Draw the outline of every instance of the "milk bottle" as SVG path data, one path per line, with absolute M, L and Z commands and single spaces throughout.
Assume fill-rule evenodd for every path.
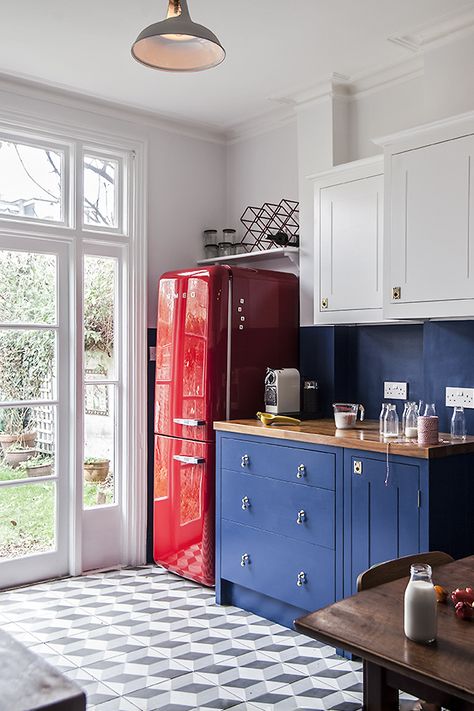
M 404 603 L 404 630 L 407 637 L 415 642 L 426 643 L 432 642 L 436 639 L 437 631 L 437 605 L 435 592 L 432 580 L 432 571 L 430 565 L 419 564 L 411 566 L 411 576 L 405 592 Z

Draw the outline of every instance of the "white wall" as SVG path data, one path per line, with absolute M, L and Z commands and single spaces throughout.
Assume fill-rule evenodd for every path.
M 393 133 L 427 121 L 425 107 L 423 77 L 418 77 L 406 82 L 389 86 L 378 91 L 367 92 L 349 102 L 350 143 L 349 150 L 349 160 L 355 160 L 371 156 L 381 152 L 380 147 L 375 144 L 372 139 Z
M 227 226 L 237 228 L 242 235 L 241 216 L 247 206 L 259 206 L 265 202 L 279 203 L 282 198 L 298 200 L 298 157 L 296 116 L 293 121 L 273 128 L 265 133 L 232 142 L 228 145 L 227 158 Z
M 0 83 L 0 118 L 3 110 L 31 117 L 32 124 L 38 119 L 51 125 L 63 123 L 127 139 L 146 141 L 148 170 L 148 276 L 148 326 L 153 327 L 156 321 L 156 286 L 160 274 L 167 270 L 192 266 L 202 256 L 201 233 L 206 226 L 225 226 L 226 178 L 226 147 L 223 141 L 211 135 L 202 137 L 198 130 L 159 120 L 153 117 L 130 112 L 64 92 L 50 91 L 45 88 L 3 79 Z
M 225 172 L 225 145 L 209 142 L 171 133 L 153 131 L 149 136 L 149 192 L 148 211 L 149 215 L 148 248 L 149 259 L 148 270 L 148 326 L 153 327 L 156 322 L 156 299 L 158 278 L 164 271 L 194 266 L 197 260 L 203 258 L 201 231 L 206 228 L 225 228 L 226 179 Z

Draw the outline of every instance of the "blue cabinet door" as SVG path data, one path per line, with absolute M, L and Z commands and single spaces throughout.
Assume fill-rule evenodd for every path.
M 370 458 L 366 454 L 346 449 L 344 463 L 345 493 L 345 585 L 344 595 L 356 593 L 356 582 L 359 574 L 373 565 L 387 560 L 419 552 L 420 546 L 420 468 L 412 459 L 409 464 L 390 460 L 387 471 L 387 458 Z

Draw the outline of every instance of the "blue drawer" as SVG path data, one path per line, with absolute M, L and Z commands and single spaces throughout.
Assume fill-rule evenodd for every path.
M 332 603 L 335 599 L 335 554 L 332 550 L 303 542 L 299 542 L 280 535 L 259 530 L 223 519 L 221 531 L 221 578 L 235 583 L 305 610 L 311 611 Z M 302 585 L 297 585 L 299 574 L 303 576 Z
M 278 445 L 227 438 L 223 438 L 221 446 L 222 468 L 226 469 L 275 478 L 286 481 L 300 483 L 335 490 L 335 454 L 309 449 L 303 447 L 293 448 L 282 445 Z
M 334 549 L 335 545 L 335 493 L 329 490 L 271 479 L 228 470 L 222 470 L 222 516 L 226 519 L 300 540 Z

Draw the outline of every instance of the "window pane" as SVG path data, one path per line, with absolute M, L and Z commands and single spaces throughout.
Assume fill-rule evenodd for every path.
M 92 155 L 84 155 L 84 204 L 83 209 L 84 224 L 94 226 L 118 227 L 117 209 L 117 196 L 118 162 L 113 160 L 96 157 Z
M 35 477 L 51 476 L 55 474 L 56 410 L 55 406 L 44 406 L 33 408 L 0 408 L 0 482 Z
M 115 331 L 116 285 L 116 274 L 117 260 L 113 258 L 86 256 L 84 260 L 84 326 L 85 376 L 86 380 L 115 379 L 114 349 Z
M 56 487 L 54 483 L 43 482 L 36 484 L 27 484 L 20 486 L 0 487 L 0 559 L 12 559 L 54 550 L 56 546 L 55 523 L 56 493 Z
M 43 330 L 30 330 L 0 329 L 0 401 L 4 402 L 39 399 L 44 400 L 54 399 L 55 393 L 55 332 Z
M 0 140 L 0 214 L 30 219 L 36 219 L 58 221 L 63 221 L 62 177 L 64 156 L 62 151 L 26 145 L 16 142 L 4 140 Z
M 115 385 L 103 385 L 98 383 L 86 385 L 85 390 L 85 422 L 84 465 L 84 507 L 93 507 L 108 504 L 115 502 L 115 397 Z
M 54 324 L 56 320 L 56 257 L 52 255 L 0 250 L 0 323 L 37 324 Z

